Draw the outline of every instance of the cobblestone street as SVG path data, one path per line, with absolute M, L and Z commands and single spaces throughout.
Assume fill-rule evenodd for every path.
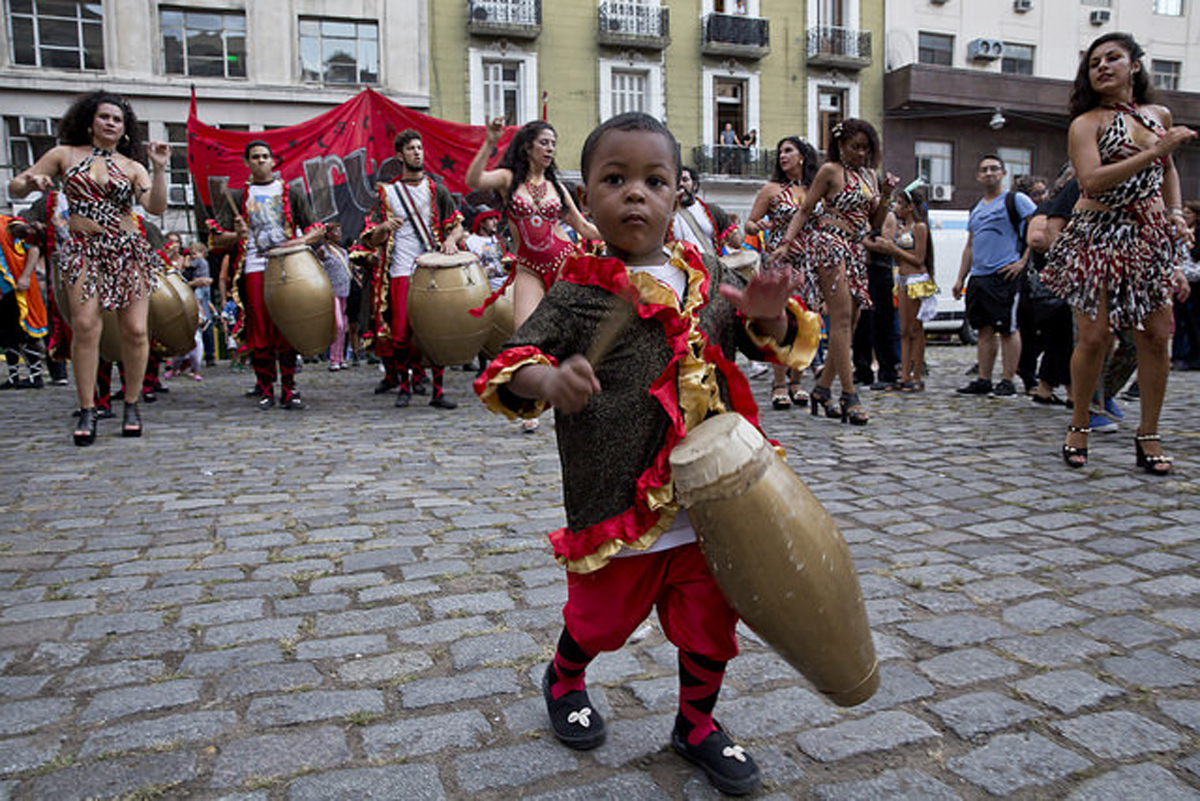
M 468 387 L 473 373 L 449 369 L 446 382 L 457 411 L 435 411 L 418 395 L 408 410 L 370 392 L 380 374 L 367 365 L 335 374 L 312 363 L 297 378 L 309 409 L 260 411 L 243 395 L 253 376 L 221 364 L 198 382 L 176 377 L 168 395 L 143 408 L 144 438 L 120 439 L 120 404 L 90 449 L 70 444 L 74 387 L 0 393 L 2 484 L 0 491 L 0 799 L 185 798 L 307 801 L 311 799 L 701 799 L 718 797 L 701 773 L 667 747 L 678 693 L 675 652 L 652 619 L 622 651 L 600 657 L 588 672 L 592 696 L 611 726 L 607 743 L 593 752 L 571 752 L 549 734 L 539 682 L 558 635 L 566 586 L 544 534 L 563 524 L 552 416 L 532 435 L 485 411 Z M 1172 372 L 1160 431 L 1176 469 L 1167 479 L 1148 476 L 1133 466 L 1137 405 L 1127 401 L 1119 434 L 1093 434 L 1088 468 L 1068 471 L 1059 454 L 1068 413 L 1026 400 L 956 395 L 975 348 L 931 345 L 929 391 L 913 394 L 862 391 L 871 424 L 861 429 L 791 411 L 763 410 L 763 426 L 839 524 L 855 556 L 883 673 L 880 692 L 860 708 L 838 709 L 747 630 L 715 712 L 764 769 L 763 798 L 943 798 L 1200 799 L 1200 372 Z M 770 381 L 754 380 L 755 396 L 766 407 Z

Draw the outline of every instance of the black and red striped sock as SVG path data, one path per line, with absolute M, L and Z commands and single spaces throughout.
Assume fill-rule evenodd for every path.
M 585 686 L 585 670 L 596 654 L 587 654 L 564 627 L 562 631 L 552 665 L 554 677 L 551 683 L 551 695 L 556 700 L 569 692 L 583 690 Z
M 254 350 L 251 355 L 250 362 L 256 378 L 256 386 L 260 397 L 274 397 L 273 387 L 275 379 L 275 360 L 272 354 L 264 350 Z
M 716 729 L 712 715 L 721 687 L 727 663 L 711 659 L 695 653 L 681 651 L 678 656 L 680 677 L 680 714 L 692 726 L 687 734 L 688 744 L 695 746 Z

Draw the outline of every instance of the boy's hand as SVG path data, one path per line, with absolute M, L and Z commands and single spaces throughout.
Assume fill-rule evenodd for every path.
M 586 406 L 591 396 L 600 391 L 600 384 L 593 371 L 591 364 L 582 355 L 574 355 L 546 374 L 541 397 L 557 409 L 568 414 L 579 412 Z
M 719 286 L 720 294 L 728 300 L 748 318 L 760 320 L 777 320 L 786 307 L 788 298 L 800 283 L 800 278 L 791 269 L 767 269 L 755 275 L 743 291 L 724 283 Z

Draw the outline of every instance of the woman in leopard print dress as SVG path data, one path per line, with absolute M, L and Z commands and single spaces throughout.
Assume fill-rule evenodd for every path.
M 1135 437 L 1136 465 L 1157 476 L 1171 472 L 1171 461 L 1163 453 L 1157 429 L 1169 368 L 1168 346 L 1172 316 L 1172 291 L 1185 298 L 1188 289 L 1180 268 L 1183 241 L 1189 236 L 1183 220 L 1179 180 L 1170 154 L 1197 134 L 1184 126 L 1173 126 L 1168 108 L 1147 103 L 1149 87 L 1140 47 L 1128 34 L 1112 32 L 1093 41 L 1079 67 L 1070 103 L 1069 152 L 1080 183 L 1081 197 L 1066 228 L 1048 253 L 1041 280 L 1074 307 L 1078 337 L 1071 365 L 1073 395 L 1078 400 L 1092 397 L 1114 330 L 1132 329 L 1137 348 L 1142 421 Z M 1061 454 L 1068 467 L 1079 468 L 1087 463 L 1089 404 L 1077 402 Z

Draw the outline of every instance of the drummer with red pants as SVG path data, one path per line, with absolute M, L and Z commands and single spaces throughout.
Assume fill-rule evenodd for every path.
M 306 194 L 299 188 L 288 185 L 275 175 L 276 160 L 269 144 L 256 139 L 245 146 L 244 161 L 250 172 L 250 180 L 242 190 L 234 190 L 218 202 L 217 220 L 210 220 L 209 248 L 215 250 L 237 246 L 232 261 L 233 276 L 233 297 L 242 311 L 240 324 L 233 333 L 249 356 L 256 378 L 257 406 L 267 410 L 276 404 L 274 385 L 278 363 L 281 394 L 279 402 L 283 409 L 302 409 L 304 404 L 294 384 L 298 354 L 274 324 L 265 303 L 263 285 L 268 251 L 295 239 L 299 229 L 303 243 L 311 246 L 323 238 L 324 226 L 315 220 Z
M 448 190 L 424 171 L 423 143 L 418 132 L 409 129 L 399 133 L 394 140 L 396 154 L 402 165 L 402 173 L 389 183 L 377 185 L 378 202 L 362 235 L 364 242 L 381 251 L 373 284 L 375 320 L 374 347 L 385 367 L 385 376 L 376 389 L 377 395 L 397 387 L 395 407 L 408 407 L 417 378 L 423 375 L 422 356 L 414 340 L 407 312 L 408 287 L 418 256 L 438 250 L 448 255 L 457 254 L 464 235 L 461 214 Z M 432 364 L 433 392 L 429 405 L 441 409 L 453 409 L 458 405 L 447 398 L 443 388 L 444 366 Z
M 680 171 L 679 146 L 669 130 L 649 114 L 627 113 L 611 118 L 590 134 L 582 152 L 583 207 L 605 239 L 606 257 L 575 255 L 564 264 L 561 277 L 474 385 L 487 407 L 510 417 L 533 417 L 554 406 L 567 526 L 549 535 L 558 562 L 567 568 L 567 600 L 557 650 L 543 677 L 543 692 L 553 732 L 568 747 L 587 750 L 604 742 L 606 726 L 587 695 L 584 670 L 598 652 L 619 649 L 655 606 L 665 635 L 678 649 L 681 694 L 671 742 L 676 751 L 701 767 L 718 790 L 739 795 L 754 791 L 761 779 L 754 762 L 712 718 L 727 662 L 737 654 L 736 617 L 707 568 L 688 517 L 675 498 L 669 456 L 686 434 L 710 415 L 735 412 L 755 424 L 758 416 L 749 383 L 733 362 L 736 351 L 803 370 L 819 342 L 819 319 L 788 298 L 792 289 L 785 271 L 768 271 L 747 282 L 684 242 L 663 247 L 676 205 Z M 613 337 L 604 354 L 589 353 L 612 329 Z

